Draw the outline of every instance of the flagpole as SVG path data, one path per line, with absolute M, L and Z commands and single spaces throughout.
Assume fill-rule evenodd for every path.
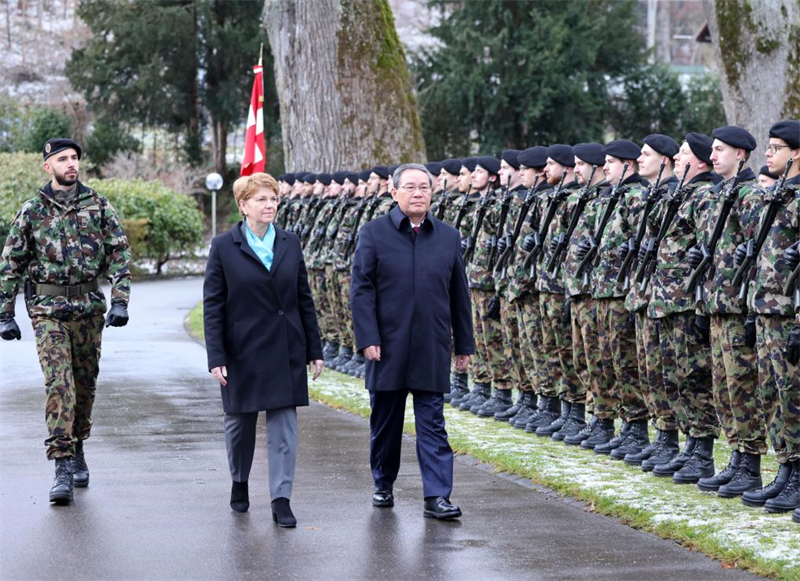
M 262 69 L 262 99 L 265 94 L 265 85 L 263 69 L 263 41 L 260 45 L 260 51 L 258 64 Z M 264 146 L 264 154 L 266 158 L 267 152 L 267 141 L 265 135 Z M 263 101 L 262 103 L 262 119 L 263 117 Z

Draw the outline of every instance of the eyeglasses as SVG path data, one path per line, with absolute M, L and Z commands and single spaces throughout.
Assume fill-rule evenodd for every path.
M 790 146 L 786 145 L 770 144 L 766 147 L 766 149 L 765 153 L 768 153 L 777 154 L 778 151 L 783 148 L 787 148 Z
M 410 184 L 408 184 L 401 186 L 400 189 L 406 193 L 412 194 L 418 190 L 421 194 L 427 194 L 431 192 L 430 186 L 424 184 L 419 186 L 415 186 Z

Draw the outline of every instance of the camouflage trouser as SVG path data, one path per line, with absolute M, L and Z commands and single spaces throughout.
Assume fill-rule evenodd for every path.
M 664 384 L 664 373 L 672 373 L 672 370 L 668 369 L 661 356 L 661 319 L 652 319 L 646 316 L 646 309 L 641 311 L 637 319 L 637 329 L 641 329 L 647 376 L 646 387 L 648 394 L 647 398 L 652 403 L 655 428 L 664 431 L 687 430 L 686 426 L 679 425 L 675 409 L 678 401 L 677 395 L 670 392 L 675 386 Z
M 326 300 L 331 320 L 331 326 L 327 340 L 338 344 L 341 342 L 344 317 L 341 306 L 340 299 L 340 293 L 338 273 L 331 265 L 326 265 L 325 270 L 325 285 Z
M 612 387 L 615 399 L 619 406 L 619 415 L 628 422 L 648 419 L 648 413 L 642 391 L 637 355 L 635 323 L 629 311 L 625 308 L 623 299 L 601 299 L 597 305 L 597 316 L 600 344 L 603 360 L 611 363 L 613 371 Z
M 591 399 L 595 406 L 598 389 L 602 380 L 602 361 L 597 346 L 596 308 L 595 301 L 589 296 L 570 298 L 570 318 L 573 368 L 578 379 L 579 390 L 571 394 L 567 392 L 567 401 L 574 403 L 588 403 L 586 399 Z
M 658 429 L 663 429 L 666 422 L 659 420 L 659 415 L 654 397 L 661 392 L 660 386 L 662 382 L 660 354 L 660 347 L 650 348 L 655 353 L 651 354 L 648 350 L 648 334 L 655 323 L 655 321 L 647 317 L 645 307 L 635 313 L 636 348 L 638 369 L 642 391 L 642 395 L 650 417 Z
M 324 269 L 313 268 L 308 270 L 308 276 L 310 289 L 313 297 L 321 336 L 323 340 L 330 340 L 331 330 L 331 321 L 330 310 L 327 298 L 326 287 L 326 278 Z
M 89 438 L 92 424 L 91 416 L 96 391 L 104 316 L 97 315 L 70 321 L 43 317 L 34 318 L 32 322 L 35 334 L 37 350 L 44 377 L 47 397 L 45 406 L 46 422 L 49 435 L 45 442 L 47 459 L 52 459 L 74 455 L 76 441 Z
M 471 372 L 473 383 L 487 385 L 492 383 L 492 374 L 487 362 L 487 353 L 488 349 L 485 343 L 482 331 L 482 320 L 483 308 L 481 300 L 481 294 L 486 294 L 471 288 L 470 292 L 472 308 L 472 318 L 475 343 L 475 352 L 471 359 Z
M 542 322 L 541 309 L 538 293 L 528 293 L 516 300 L 515 304 L 521 321 L 521 348 L 526 369 L 529 377 L 532 381 L 534 391 L 538 396 L 553 397 L 558 396 L 553 379 L 550 375 L 542 342 Z
M 539 298 L 542 315 L 542 347 L 546 361 L 546 367 L 559 395 L 568 401 L 572 398 L 576 401 L 582 403 L 585 398 L 585 390 L 581 396 L 582 387 L 576 373 L 572 356 L 572 343 L 571 324 L 564 315 L 564 307 L 565 299 L 564 295 L 541 293 Z
M 341 341 L 344 345 L 355 348 L 355 339 L 354 328 L 352 322 L 352 315 L 350 305 L 350 292 L 351 276 L 349 271 L 337 271 L 340 295 L 339 299 L 343 314 L 343 323 Z
M 485 318 L 489 303 L 494 293 L 477 289 L 472 289 L 473 319 L 477 324 L 474 329 L 475 335 L 476 351 L 488 369 L 493 387 L 497 389 L 511 389 L 513 385 L 512 377 L 513 375 L 510 349 L 504 349 L 504 335 L 502 322 L 498 320 Z M 479 382 L 474 376 L 473 381 Z
M 759 372 L 759 382 L 764 389 L 762 393 L 765 410 L 770 418 L 771 429 L 776 433 L 775 443 L 779 461 L 793 461 L 800 460 L 800 365 L 792 365 L 787 361 L 783 352 L 786 347 L 790 331 L 796 323 L 794 318 L 775 316 L 757 316 L 757 341 Z M 774 392 L 768 386 L 774 386 Z M 773 397 L 776 390 L 777 398 Z
M 515 304 L 509 303 L 506 299 L 502 299 L 501 306 L 501 326 L 503 333 L 504 353 L 511 364 L 512 377 L 516 383 L 516 387 L 523 392 L 533 392 L 532 382 L 528 375 L 530 358 L 523 355 L 521 347 L 521 322 Z
M 719 427 L 713 403 L 711 374 L 710 347 L 703 344 L 701 336 L 695 325 L 695 312 L 683 312 L 669 315 L 658 320 L 662 362 L 664 388 L 668 393 L 682 431 L 695 438 L 701 438 L 718 435 Z
M 763 416 L 763 404 L 757 389 L 757 357 L 754 349 L 749 347 L 745 343 L 744 315 L 734 314 L 716 314 L 711 316 L 710 338 L 712 358 L 712 371 L 714 402 L 721 427 L 732 449 L 745 453 L 763 455 L 767 452 L 765 423 Z

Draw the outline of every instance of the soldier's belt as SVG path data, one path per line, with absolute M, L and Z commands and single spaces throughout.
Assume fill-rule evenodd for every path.
M 75 285 L 35 284 L 35 294 L 38 295 L 76 297 L 84 295 L 99 289 L 99 283 L 97 278 L 89 282 Z

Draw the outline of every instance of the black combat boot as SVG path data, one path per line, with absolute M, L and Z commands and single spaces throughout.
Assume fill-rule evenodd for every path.
M 491 387 L 487 385 L 485 389 L 478 393 L 477 396 L 473 399 L 472 404 L 469 408 L 470 413 L 477 414 L 478 410 L 492 398 L 492 391 Z
M 786 484 L 779 495 L 766 501 L 764 505 L 766 512 L 771 513 L 778 513 L 794 511 L 800 506 L 800 459 L 790 462 L 792 471 Z
M 749 491 L 742 494 L 742 500 L 743 504 L 753 507 L 759 507 L 764 505 L 767 500 L 774 498 L 780 494 L 788 481 L 792 471 L 791 464 L 787 463 L 779 463 L 778 471 L 774 480 L 764 487 Z
M 613 437 L 605 444 L 596 445 L 593 449 L 596 454 L 609 455 L 611 451 L 621 446 L 625 441 L 630 433 L 631 425 L 623 420 L 620 432 L 617 436 Z
M 600 445 L 607 444 L 615 436 L 614 419 L 603 419 L 597 421 L 597 422 L 590 437 L 584 440 L 580 444 L 581 448 L 588 450 L 593 450 Z
M 563 427 L 570 415 L 571 408 L 571 404 L 564 400 L 560 400 L 561 412 L 557 419 L 548 425 L 541 425 L 536 429 L 535 434 L 542 437 L 553 437 L 551 436 Z
M 479 384 L 475 383 L 469 397 L 462 402 L 459 408 L 462 411 L 471 411 L 472 407 L 477 404 L 479 408 L 491 395 L 491 388 L 490 384 Z
M 445 402 L 452 402 L 453 398 L 459 398 L 469 393 L 468 382 L 468 373 L 452 373 L 450 392 L 445 395 Z
M 71 463 L 72 457 L 55 458 L 55 477 L 54 482 L 49 494 L 49 501 L 59 505 L 65 505 L 71 503 L 73 499 L 74 482 L 73 481 Z
M 738 450 L 734 450 L 731 455 L 729 462 L 725 468 L 715 475 L 709 478 L 701 478 L 697 484 L 698 488 L 703 491 L 717 491 L 721 486 L 729 483 L 734 476 L 740 464 L 742 454 Z
M 537 396 L 531 392 L 523 392 L 523 398 L 521 406 L 518 412 L 507 421 L 514 427 L 524 429 L 527 422 L 536 409 Z
M 645 460 L 651 457 L 653 453 L 660 445 L 663 440 L 663 431 L 656 429 L 656 439 L 636 454 L 627 454 L 624 458 L 625 463 L 634 466 L 639 466 Z
M 656 465 L 653 470 L 654 475 L 661 477 L 672 477 L 677 471 L 681 469 L 686 462 L 691 458 L 698 440 L 688 435 L 683 450 L 671 459 L 670 461 L 663 464 Z
M 472 395 L 472 393 L 469 389 L 468 382 L 465 382 L 461 385 L 457 386 L 457 388 L 452 392 L 451 396 L 450 405 L 458 409 L 461 403 L 462 403 Z M 453 387 L 451 384 L 451 390 Z
M 347 374 L 353 377 L 358 377 L 359 369 L 363 367 L 365 363 L 365 358 L 362 351 L 362 353 L 354 353 L 354 354 L 350 362 L 349 362 L 342 367 L 342 371 Z
M 714 436 L 708 436 L 706 437 L 697 439 L 692 455 L 688 461 L 678 470 L 673 475 L 673 482 L 677 484 L 693 484 L 698 482 L 702 478 L 708 478 L 713 476 L 715 472 L 713 453 L 714 441 Z
M 340 349 L 339 354 L 335 357 L 331 363 L 331 368 L 338 371 L 348 362 L 352 359 L 353 355 L 353 350 L 349 347 L 345 346 L 341 346 Z
M 794 511 L 792 517 L 794 522 L 796 523 L 800 523 L 800 507 Z
M 721 485 L 717 491 L 718 496 L 725 498 L 731 498 L 739 496 L 746 492 L 758 489 L 763 486 L 760 469 L 761 461 L 761 456 L 757 454 L 751 454 L 745 453 L 740 455 L 740 461 L 736 472 L 732 478 L 728 483 Z
M 339 349 L 339 345 L 335 343 L 331 342 L 326 342 L 325 346 L 323 350 L 323 358 L 325 365 L 329 367 L 334 358 L 337 356 Z
M 638 454 L 646 447 L 650 444 L 647 419 L 633 421 L 628 423 L 630 427 L 627 438 L 620 446 L 610 452 L 610 458 L 617 460 L 622 460 L 628 455 Z
M 562 441 L 568 436 L 573 436 L 578 434 L 586 426 L 585 415 L 585 403 L 572 403 L 570 407 L 570 413 L 562 428 L 553 434 L 551 438 L 556 441 Z
M 480 417 L 493 417 L 496 413 L 500 413 L 504 412 L 513 406 L 512 395 L 512 389 L 495 389 L 491 396 L 475 413 Z
M 598 420 L 596 416 L 592 415 L 591 420 L 585 424 L 583 428 L 577 434 L 565 436 L 564 441 L 566 445 L 579 445 L 594 434 L 600 420 Z
M 504 410 L 499 411 L 494 414 L 493 417 L 496 421 L 508 422 L 514 418 L 522 409 L 526 407 L 527 396 L 526 392 L 519 391 L 517 399 L 512 405 Z
M 88 487 L 89 481 L 89 470 L 85 460 L 84 451 L 83 440 L 77 440 L 75 455 L 72 460 L 71 465 L 72 474 L 74 486 L 80 488 Z
M 534 433 L 538 427 L 547 426 L 558 418 L 560 413 L 561 407 L 560 400 L 556 397 L 541 396 L 539 399 L 538 407 L 526 424 L 525 431 L 528 433 Z
M 646 472 L 654 470 L 655 466 L 668 463 L 679 453 L 679 434 L 677 430 L 669 430 L 667 431 L 662 431 L 662 439 L 661 444 L 656 447 L 650 457 L 641 463 L 641 469 Z

